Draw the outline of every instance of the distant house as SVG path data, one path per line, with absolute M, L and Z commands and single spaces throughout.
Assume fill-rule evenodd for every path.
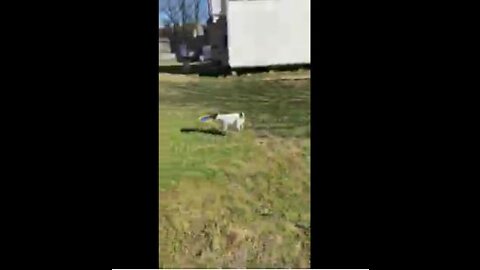
M 198 36 L 198 26 L 192 26 L 191 30 L 183 31 L 183 35 L 173 34 L 175 30 L 170 34 L 172 51 L 181 52 L 180 56 L 192 52 L 199 55 L 197 60 L 210 61 L 218 64 L 223 67 L 227 66 L 233 68 L 304 64 L 310 64 L 310 0 L 208 0 L 210 17 L 205 28 L 201 28 L 203 33 Z

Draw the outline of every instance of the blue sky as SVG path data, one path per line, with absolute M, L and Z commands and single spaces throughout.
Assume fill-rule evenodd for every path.
M 200 19 L 201 23 L 205 23 L 207 21 L 208 17 L 208 0 L 201 0 L 201 6 Z M 166 1 L 164 0 L 159 0 L 160 9 L 159 14 L 160 12 L 159 21 L 160 26 L 162 25 L 162 21 L 166 21 L 166 17 L 164 13 L 162 11 L 161 5 Z M 179 1 L 177 0 L 172 0 L 175 1 Z M 186 0 L 188 1 L 190 0 Z

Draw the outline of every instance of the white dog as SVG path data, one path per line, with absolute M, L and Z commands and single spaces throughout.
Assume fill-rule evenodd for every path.
M 245 119 L 245 115 L 242 111 L 241 113 L 221 114 L 214 114 L 206 116 L 200 118 L 201 121 L 204 122 L 211 119 L 212 120 L 218 121 L 221 125 L 223 131 L 228 131 L 226 130 L 230 127 L 234 127 L 238 132 L 244 128 Z

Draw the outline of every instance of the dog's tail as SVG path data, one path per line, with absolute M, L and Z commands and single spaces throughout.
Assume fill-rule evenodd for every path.
M 206 115 L 199 118 L 200 121 L 202 122 L 206 122 L 210 120 L 214 120 L 216 119 L 218 114 L 213 114 L 209 115 Z

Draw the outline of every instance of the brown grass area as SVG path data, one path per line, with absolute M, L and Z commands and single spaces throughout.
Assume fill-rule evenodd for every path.
M 226 181 L 200 181 L 193 179 L 182 179 L 175 187 L 161 193 L 161 224 L 160 235 L 161 251 L 160 256 L 162 268 L 196 268 L 200 267 L 213 268 L 260 268 L 308 268 L 310 256 L 310 233 L 309 229 L 310 213 L 310 197 L 308 196 L 310 187 L 308 163 L 305 156 L 305 147 L 309 145 L 303 140 L 288 140 L 271 137 L 256 140 L 259 150 L 255 159 L 227 161 L 217 164 L 215 169 L 225 172 Z M 307 224 L 305 228 L 298 224 Z

